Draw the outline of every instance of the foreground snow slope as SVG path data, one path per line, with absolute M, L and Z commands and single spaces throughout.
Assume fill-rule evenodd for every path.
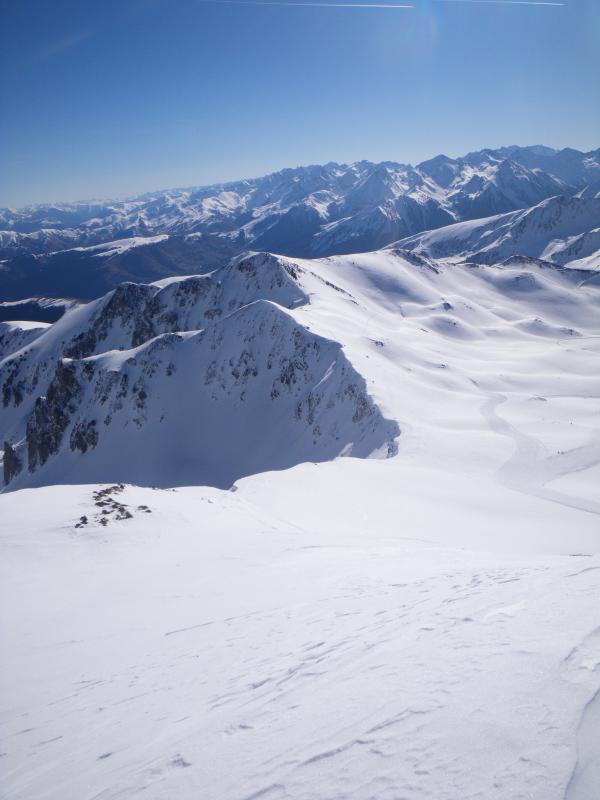
M 400 424 L 394 458 L 333 460 L 244 477 L 228 491 L 206 487 L 156 489 L 114 485 L 53 486 L 4 492 L 0 497 L 0 582 L 1 684 L 10 687 L 1 700 L 3 792 L 7 800 L 199 800 L 342 800 L 596 800 L 600 779 L 600 501 L 598 288 L 582 274 L 524 261 L 498 267 L 449 267 L 391 251 L 319 261 L 261 260 L 270 276 L 286 274 L 290 283 L 256 285 L 281 290 L 278 301 L 232 292 L 247 303 L 202 328 L 208 337 L 225 324 L 238 342 L 238 321 L 258 305 L 302 335 L 338 344 L 384 418 Z M 89 375 L 132 356 L 133 318 L 103 315 L 109 300 L 77 317 L 78 333 L 95 332 L 66 345 L 92 348 L 95 355 L 71 355 L 65 364 L 92 364 Z M 183 353 L 199 333 L 154 333 L 135 353 L 177 336 Z M 181 283 L 138 289 L 142 297 L 189 296 Z M 42 357 L 56 348 L 61 328 L 29 345 Z M 179 317 L 194 326 L 204 305 L 191 302 Z M 126 351 L 105 351 L 116 346 L 120 329 Z M 116 445 L 115 463 L 131 454 Z M 281 437 L 281 451 L 294 444 Z
M 154 800 L 328 798 L 412 798 L 510 800 L 594 800 L 599 778 L 597 730 L 600 712 L 599 559 L 597 516 L 507 490 L 491 478 L 423 465 L 416 458 L 374 462 L 344 461 L 245 479 L 235 493 L 197 488 L 170 491 L 130 488 L 111 496 L 133 515 L 120 521 L 110 505 L 106 526 L 94 495 L 101 487 L 52 487 L 2 496 L 2 681 L 11 688 L 2 702 L 4 796 L 9 800 L 148 798 Z M 74 527 L 82 514 L 89 524 Z

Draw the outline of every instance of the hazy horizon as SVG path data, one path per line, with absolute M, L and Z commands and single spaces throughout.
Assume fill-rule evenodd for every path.
M 263 172 L 252 175 L 243 175 L 206 182 L 192 182 L 185 184 L 164 185 L 127 192 L 83 197 L 63 198 L 52 198 L 15 205 L 5 205 L 0 207 L 17 210 L 29 207 L 49 205 L 56 205 L 115 201 L 120 202 L 146 195 L 168 191 L 183 191 L 193 189 L 199 189 L 257 179 L 289 169 L 300 169 L 336 163 L 340 166 L 363 162 L 376 163 L 393 163 L 414 166 L 441 155 L 456 159 L 463 157 L 473 152 L 479 152 L 485 150 L 498 150 L 514 146 L 526 148 L 531 147 L 549 147 L 559 152 L 565 149 L 573 149 L 582 152 L 589 152 L 599 148 L 594 146 L 584 149 L 567 144 L 562 147 L 554 147 L 539 142 L 535 144 L 522 145 L 513 143 L 494 146 L 484 146 L 460 153 L 438 152 L 417 160 L 383 158 L 377 161 L 367 158 L 360 158 L 344 161 L 337 159 L 330 159 L 326 161 L 301 164 L 290 164 L 268 169 Z

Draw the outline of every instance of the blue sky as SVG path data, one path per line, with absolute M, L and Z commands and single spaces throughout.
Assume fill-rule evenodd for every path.
M 278 4 L 243 4 L 189 0 L 0 0 L 0 205 L 121 196 L 161 188 L 199 184 L 258 175 L 286 166 L 362 159 L 416 162 L 442 152 L 453 156 L 486 146 L 540 143 L 589 149 L 600 146 L 600 1 L 566 0 L 563 6 L 457 0 L 401 0 L 414 8 L 357 8 Z

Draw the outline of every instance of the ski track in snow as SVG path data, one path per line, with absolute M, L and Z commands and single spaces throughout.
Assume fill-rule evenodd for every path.
M 203 486 L 155 489 L 124 485 L 58 485 L 4 492 L 0 498 L 0 624 L 3 684 L 11 686 L 0 702 L 1 767 L 6 800 L 465 800 L 597 800 L 600 710 L 600 539 L 595 476 L 599 459 L 595 289 L 575 287 L 563 275 L 542 268 L 444 269 L 383 253 L 302 263 L 282 286 L 294 301 L 293 309 L 260 304 L 270 336 L 277 327 L 339 348 L 386 419 L 400 423 L 399 452 L 394 458 L 311 461 L 302 450 L 294 468 L 242 477 L 229 491 Z M 122 332 L 112 318 L 96 355 L 80 358 L 90 379 L 99 364 L 116 375 L 133 353 L 154 369 L 153 347 L 167 336 L 178 352 L 189 353 L 194 332 L 161 334 L 135 349 L 118 352 Z M 248 390 L 255 377 L 232 381 L 226 368 L 243 331 L 253 336 L 251 283 L 232 297 L 242 309 L 222 321 L 247 319 L 247 328 L 231 328 L 221 374 L 230 391 Z M 117 442 L 104 465 L 109 472 L 131 455 L 138 427 L 101 429 Z M 78 309 L 53 332 L 89 333 L 89 309 Z M 193 397 L 186 402 L 188 426 L 174 444 L 181 450 L 201 427 Z M 145 441 L 161 428 L 160 452 L 179 430 L 171 419 L 139 429 Z M 55 370 L 57 337 L 42 335 L 32 347 Z M 186 384 L 188 361 L 182 358 L 176 379 L 162 371 L 158 389 Z M 77 480 L 93 452 L 65 453 Z M 332 380 L 329 355 L 307 390 Z M 282 266 L 261 258 L 245 264 L 242 277 L 262 274 L 247 267 Z M 280 427 L 274 453 L 295 429 L 295 422 Z M 24 435 L 19 406 L 14 405 L 11 424 Z M 297 279 L 311 301 L 297 308 Z M 184 306 L 192 332 L 198 328 L 193 307 Z M 158 287 L 129 288 L 126 292 L 158 295 Z M 279 421 L 267 413 L 262 431 Z M 265 400 L 256 385 L 257 408 Z
M 600 728 L 600 628 L 596 628 L 571 652 L 566 660 L 567 668 L 571 674 L 579 671 L 590 672 L 595 675 L 597 689 L 583 709 L 577 729 L 577 756 L 575 765 L 565 792 L 565 800 L 588 800 L 597 794 L 600 783 L 600 749 L 597 741 Z
M 484 402 L 481 411 L 491 430 L 512 440 L 515 445 L 515 452 L 499 469 L 498 474 L 503 483 L 510 488 L 570 507 L 595 514 L 600 514 L 600 503 L 571 496 L 561 492 L 546 488 L 547 483 L 558 477 L 589 468 L 600 463 L 600 434 L 596 434 L 592 440 L 586 445 L 563 454 L 561 461 L 553 463 L 547 455 L 543 444 L 537 439 L 518 430 L 499 415 L 496 410 L 508 400 L 505 395 L 494 395 Z

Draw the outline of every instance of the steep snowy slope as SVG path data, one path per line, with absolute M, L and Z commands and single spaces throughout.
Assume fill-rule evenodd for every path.
M 9 355 L 21 349 L 39 337 L 49 327 L 49 323 L 44 323 L 28 321 L 2 321 L 0 324 L 0 362 Z
M 126 374 L 152 387 L 145 399 L 129 392 L 107 426 L 98 413 L 99 442 L 80 428 L 74 439 L 89 449 L 70 451 L 72 427 L 47 469 L 60 462 L 84 473 L 115 430 L 113 475 L 124 462 L 132 472 L 137 426 L 119 427 L 120 416 L 132 412 L 146 425 L 144 439 L 164 445 L 155 463 L 176 453 L 206 464 L 200 436 L 215 434 L 210 459 L 219 464 L 238 441 L 251 469 L 264 467 L 263 457 L 294 451 L 301 460 L 313 450 L 308 428 L 295 440 L 276 414 L 310 383 L 314 416 L 326 443 L 330 395 L 342 428 L 399 422 L 398 453 L 391 458 L 340 458 L 237 479 L 233 492 L 199 486 L 167 490 L 118 485 L 52 486 L 0 494 L 0 680 L 11 689 L 1 698 L 3 795 L 8 800 L 199 800 L 306 800 L 344 798 L 351 800 L 595 800 L 600 779 L 600 596 L 599 288 L 582 273 L 524 259 L 497 266 L 454 266 L 392 250 L 316 261 L 255 257 L 232 266 L 218 307 L 201 299 L 215 294 L 222 274 L 125 289 L 120 310 L 105 314 L 114 295 L 66 316 L 35 342 L 60 342 L 97 353 L 70 355 L 60 368 L 83 385 L 72 418 L 86 420 L 116 402 L 113 384 Z M 204 332 L 155 333 L 135 346 L 144 310 L 161 297 L 163 325 L 170 314 Z M 280 396 L 271 400 L 268 361 L 272 348 L 293 363 L 297 384 L 279 383 Z M 342 387 L 363 379 L 374 413 L 354 423 L 355 401 Z M 255 425 L 273 452 L 248 447 L 247 404 L 256 403 Z M 209 400 L 213 391 L 230 424 L 224 425 Z M 216 362 L 206 386 L 206 357 Z M 156 421 L 162 404 L 169 419 Z
M 39 396 L 45 395 L 55 373 L 57 363 L 61 357 L 82 358 L 113 349 L 124 350 L 137 346 L 165 332 L 195 330 L 257 299 L 272 300 L 287 308 L 307 300 L 293 279 L 293 270 L 268 255 L 236 259 L 225 268 L 206 275 L 179 279 L 170 279 L 154 285 L 123 284 L 103 298 L 72 310 L 51 327 L 44 336 L 0 362 L 0 390 L 2 401 L 0 412 L 0 430 L 8 442 L 23 442 L 28 419 Z
M 600 268 L 600 198 L 570 197 L 558 196 L 546 200 L 532 208 L 475 221 L 458 223 L 436 231 L 430 231 L 398 241 L 392 247 L 402 248 L 433 258 L 444 258 L 490 264 L 498 263 L 513 256 L 525 256 L 539 258 L 563 266 L 571 266 L 579 268 Z
M 398 424 L 384 420 L 369 396 L 365 382 L 343 355 L 340 344 L 309 333 L 276 305 L 260 299 L 198 333 L 162 335 L 135 349 L 64 363 L 56 372 L 45 399 L 37 402 L 27 427 L 28 471 L 14 480 L 14 487 L 47 483 L 129 481 L 145 485 L 173 485 L 206 484 L 227 488 L 242 476 L 272 469 L 282 469 L 304 461 L 323 461 L 342 455 L 365 457 L 382 451 L 383 457 L 393 451 Z
M 494 348 L 494 342 L 580 337 L 596 329 L 598 286 L 581 285 L 586 274 L 518 262 L 498 267 L 441 267 L 426 259 L 388 250 L 379 253 L 312 261 L 262 255 L 246 256 L 211 274 L 148 285 L 124 284 L 112 293 L 66 315 L 31 344 L 0 362 L 5 481 L 10 489 L 56 482 L 116 480 L 162 486 L 200 483 L 227 487 L 240 476 L 308 461 L 324 461 L 340 455 L 394 455 L 399 428 L 412 427 L 429 403 L 412 391 L 402 392 L 412 373 L 446 371 L 448 348 Z M 441 383 L 470 393 L 472 377 L 447 373 Z
M 108 296 L 65 316 L 39 340 L 0 362 L 3 408 L 0 414 L 5 445 L 4 460 L 5 481 L 13 488 L 49 482 L 122 479 L 144 484 L 204 483 L 226 487 L 243 474 L 290 466 L 303 460 L 322 461 L 342 454 L 358 456 L 393 452 L 398 425 L 385 420 L 369 396 L 365 382 L 346 359 L 339 344 L 310 333 L 283 310 L 307 302 L 309 296 L 300 288 L 300 268 L 264 254 L 236 260 L 228 267 L 205 276 L 169 280 L 157 285 L 124 284 Z M 312 275 L 308 282 L 333 293 L 337 289 Z M 185 336 L 182 331 L 201 331 Z

